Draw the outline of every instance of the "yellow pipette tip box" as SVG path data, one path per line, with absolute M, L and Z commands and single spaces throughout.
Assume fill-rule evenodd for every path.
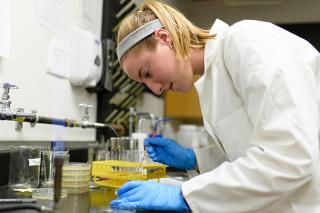
M 104 161 L 92 161 L 92 169 L 91 173 L 94 178 L 95 183 L 105 186 L 118 188 L 126 182 L 130 180 L 141 180 L 158 179 L 166 177 L 166 166 L 162 164 L 154 163 L 143 163 L 137 162 L 133 162 L 113 160 L 108 160 Z

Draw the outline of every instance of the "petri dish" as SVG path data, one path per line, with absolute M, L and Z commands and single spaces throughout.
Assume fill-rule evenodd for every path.
M 88 175 L 84 175 L 82 176 L 63 176 L 62 179 L 63 182 L 75 182 L 88 181 L 86 182 L 90 181 L 90 177 L 92 176 Z
M 54 189 L 52 188 L 36 188 L 38 189 L 34 189 L 32 193 L 32 198 L 42 200 L 53 200 L 54 198 Z M 66 198 L 68 193 L 69 192 L 65 189 L 62 189 L 60 198 Z
M 74 187 L 76 188 L 70 187 L 62 187 L 67 190 L 69 194 L 76 194 L 85 193 L 89 191 L 89 184 L 88 186 L 82 187 Z
M 68 163 L 63 166 L 63 176 L 89 176 L 91 172 L 91 165 L 86 163 Z
M 71 170 L 75 171 L 82 170 L 90 170 L 91 168 L 91 164 L 83 163 L 66 163 L 65 165 L 64 163 L 63 170 L 66 171 Z
M 72 187 L 70 188 L 83 187 L 88 187 L 90 183 L 89 181 L 85 181 L 73 182 L 63 182 L 62 180 L 62 186 L 63 188 L 67 188 Z

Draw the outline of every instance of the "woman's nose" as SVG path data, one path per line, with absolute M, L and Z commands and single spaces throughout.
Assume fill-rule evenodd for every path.
M 145 82 L 145 83 L 150 90 L 155 94 L 157 95 L 161 95 L 163 91 L 163 86 L 161 84 L 152 82 Z

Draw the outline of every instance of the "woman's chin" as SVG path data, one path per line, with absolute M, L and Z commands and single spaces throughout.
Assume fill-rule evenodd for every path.
M 174 91 L 183 93 L 187 93 L 191 91 L 192 89 L 192 87 L 186 87 L 182 88 L 176 89 Z

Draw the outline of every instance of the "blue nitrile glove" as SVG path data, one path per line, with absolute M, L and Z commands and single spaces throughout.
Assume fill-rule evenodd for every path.
M 190 211 L 182 195 L 180 186 L 171 186 L 158 183 L 151 181 L 130 181 L 121 187 L 117 192 L 119 197 L 111 202 L 111 208 L 130 209 L 158 210 L 169 211 L 188 212 Z
M 157 137 L 153 138 L 148 136 L 144 141 L 148 155 L 153 161 L 157 162 L 176 168 L 188 170 L 194 169 L 196 165 L 196 157 L 194 151 L 190 148 L 186 148 L 180 145 L 173 140 L 168 138 L 162 137 Z

